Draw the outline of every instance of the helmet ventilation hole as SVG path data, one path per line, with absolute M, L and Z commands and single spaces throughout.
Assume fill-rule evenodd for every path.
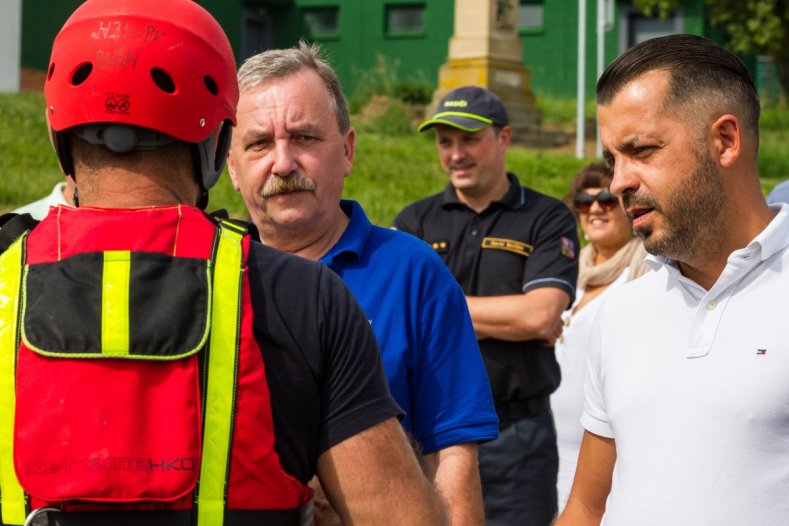
M 175 84 L 172 78 L 166 72 L 161 69 L 157 68 L 153 68 L 151 71 L 151 75 L 154 82 L 160 89 L 166 93 L 171 94 L 175 92 L 176 88 Z
M 91 73 L 94 66 L 90 63 L 83 63 L 76 69 L 71 78 L 71 84 L 74 86 L 78 86 L 85 82 Z
M 51 80 L 52 77 L 54 73 L 55 67 L 55 63 L 53 62 L 50 66 L 47 75 L 47 81 Z
M 204 76 L 204 82 L 209 92 L 214 95 L 218 95 L 219 91 L 218 86 L 214 79 L 210 76 Z

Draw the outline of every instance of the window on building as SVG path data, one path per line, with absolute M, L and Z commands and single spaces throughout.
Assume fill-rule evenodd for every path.
M 521 0 L 519 7 L 519 20 L 518 24 L 520 32 L 534 32 L 543 30 L 543 24 L 544 4 L 542 0 Z
M 335 36 L 339 33 L 339 27 L 338 23 L 339 17 L 339 9 L 336 5 L 331 7 L 305 8 L 302 10 L 303 20 L 310 37 Z
M 402 35 L 406 36 L 419 35 L 424 34 L 424 18 L 425 4 L 391 4 L 386 6 L 386 35 Z
M 271 17 L 263 10 L 246 6 L 244 9 L 242 19 L 242 50 L 244 58 L 272 48 L 272 24 Z
M 655 16 L 647 17 L 638 9 L 634 7 L 619 9 L 619 52 L 622 52 L 630 47 L 643 41 L 652 38 L 685 32 L 684 23 L 685 18 L 683 10 L 678 10 L 665 20 Z

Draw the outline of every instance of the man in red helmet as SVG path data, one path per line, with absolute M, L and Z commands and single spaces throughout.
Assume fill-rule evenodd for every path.
M 209 217 L 199 209 L 222 170 L 238 99 L 233 52 L 221 28 L 205 10 L 190 0 L 88 0 L 73 13 L 55 40 L 44 92 L 51 135 L 63 171 L 76 181 L 75 208 L 57 206 L 34 228 L 20 235 L 0 256 L 0 524 L 297 525 L 307 513 L 311 493 L 306 483 L 316 473 L 344 522 L 360 524 L 443 524 L 447 519 L 442 502 L 423 475 L 396 418 L 402 413 L 389 395 L 373 333 L 356 302 L 333 273 L 314 263 L 271 250 L 250 240 L 243 226 Z

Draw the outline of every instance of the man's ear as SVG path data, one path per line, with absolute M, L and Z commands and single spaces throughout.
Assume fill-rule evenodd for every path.
M 722 168 L 729 168 L 741 157 L 743 147 L 742 136 L 743 130 L 738 118 L 731 114 L 725 114 L 721 116 L 710 127 L 712 143 L 711 148 Z
M 511 142 L 511 135 L 512 131 L 510 126 L 509 125 L 502 127 L 499 133 L 499 137 L 498 138 L 502 147 L 506 149 L 510 146 Z
M 228 169 L 229 176 L 230 176 L 233 186 L 236 191 L 240 191 L 240 187 L 238 182 L 233 159 L 232 155 L 230 151 L 228 151 L 226 164 Z
M 346 178 L 351 173 L 354 157 L 355 159 L 356 137 L 356 133 L 355 129 L 351 127 L 346 134 L 344 142 L 344 154 L 346 166 L 344 174 Z

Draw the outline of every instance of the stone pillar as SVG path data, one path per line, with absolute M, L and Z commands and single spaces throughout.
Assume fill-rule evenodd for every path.
M 462 86 L 473 85 L 484 87 L 497 94 L 506 106 L 513 131 L 513 141 L 529 144 L 545 143 L 546 137 L 540 127 L 541 117 L 534 104 L 534 96 L 531 91 L 531 73 L 523 64 L 522 46 L 518 34 L 519 0 L 455 0 L 454 33 L 449 43 L 448 60 L 439 69 L 439 86 L 434 94 L 430 112 L 442 97 L 454 89 Z
M 15 92 L 19 90 L 20 82 L 21 26 L 21 0 L 5 0 L 0 8 L 0 54 L 0 92 Z

